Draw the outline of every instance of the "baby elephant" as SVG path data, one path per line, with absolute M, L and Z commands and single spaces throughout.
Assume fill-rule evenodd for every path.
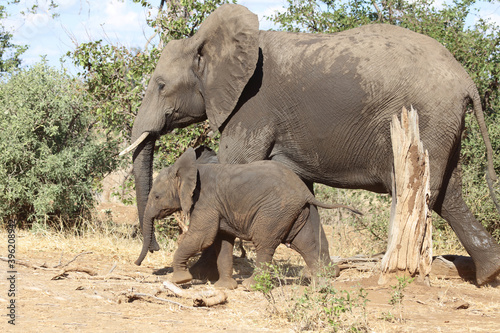
M 313 274 L 317 271 L 319 264 L 330 264 L 327 244 L 320 244 L 318 231 L 315 232 L 309 219 L 309 206 L 314 205 L 325 208 L 346 208 L 360 215 L 357 210 L 343 205 L 333 205 L 325 204 L 315 199 L 306 186 L 297 175 L 280 163 L 271 161 L 262 161 L 246 164 L 197 164 L 195 151 L 190 148 L 170 167 L 162 170 L 156 179 L 150 193 L 145 211 L 143 229 L 144 241 L 141 254 L 135 263 L 140 266 L 147 253 L 154 233 L 153 221 L 181 210 L 188 215 L 190 222 L 189 228 L 174 255 L 172 282 L 178 283 L 189 282 L 192 278 L 187 266 L 188 259 L 210 246 L 218 234 L 233 246 L 235 237 L 252 241 L 256 249 L 256 266 L 265 268 L 263 264 L 271 262 L 275 250 L 280 243 L 285 243 L 301 254 Z M 218 257 L 219 280 L 214 286 L 235 289 L 238 283 L 232 278 L 232 255 Z M 248 288 L 254 283 L 253 276 L 242 282 Z

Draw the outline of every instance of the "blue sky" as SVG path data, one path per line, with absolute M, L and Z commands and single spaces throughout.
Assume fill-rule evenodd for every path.
M 17 12 L 31 6 L 36 0 L 22 0 L 18 6 L 9 6 L 12 15 L 3 24 L 13 32 L 15 44 L 28 44 L 29 48 L 23 57 L 23 61 L 26 66 L 39 61 L 41 55 L 46 55 L 51 65 L 59 67 L 59 59 L 67 52 L 73 50 L 77 44 L 102 39 L 114 44 L 118 44 L 130 47 L 139 47 L 143 48 L 147 40 L 154 32 L 146 25 L 146 17 L 154 14 L 129 0 L 54 0 L 59 6 L 57 11 L 60 15 L 57 19 L 52 19 L 47 9 L 48 0 L 37 0 L 40 8 L 37 14 L 31 14 L 24 17 Z M 274 11 L 282 9 L 287 2 L 283 0 L 241 0 L 237 3 L 244 5 L 259 16 L 261 29 L 269 29 L 272 25 L 264 19 L 264 15 L 271 15 Z M 488 18 L 500 24 L 500 1 L 492 4 L 486 3 L 481 4 L 479 16 L 483 18 Z M 444 0 L 438 0 L 437 4 L 441 3 Z M 471 23 L 475 18 L 471 17 Z

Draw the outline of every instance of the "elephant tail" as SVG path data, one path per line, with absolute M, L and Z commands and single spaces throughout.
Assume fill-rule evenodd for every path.
M 481 134 L 486 147 L 488 175 L 492 181 L 496 181 L 498 179 L 494 169 L 493 158 L 493 150 L 485 122 L 484 115 L 479 94 L 475 85 L 472 90 L 469 94 L 473 104 L 473 108 L 476 119 L 478 123 Z
M 496 197 L 493 186 L 493 182 L 497 181 L 498 179 L 494 169 L 493 158 L 493 150 L 484 118 L 484 115 L 480 98 L 477 88 L 476 89 L 475 84 L 469 94 L 472 101 L 474 113 L 479 126 L 479 128 L 485 144 L 487 156 L 487 169 L 486 178 L 490 194 L 498 212 L 500 215 L 500 205 Z
M 344 208 L 349 210 L 354 213 L 360 215 L 364 215 L 360 211 L 356 209 L 346 205 L 338 204 L 329 204 L 321 202 L 311 195 L 312 196 L 308 198 L 308 203 L 309 203 L 322 208 L 331 209 Z

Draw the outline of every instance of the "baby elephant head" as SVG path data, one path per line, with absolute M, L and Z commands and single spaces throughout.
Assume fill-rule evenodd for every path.
M 140 265 L 147 254 L 154 231 L 153 223 L 155 219 L 161 219 L 177 211 L 182 210 L 188 217 L 193 204 L 193 194 L 196 187 L 197 181 L 196 152 L 190 147 L 173 165 L 162 170 L 156 178 L 150 193 L 144 215 L 143 231 L 143 247 L 140 255 L 135 264 Z

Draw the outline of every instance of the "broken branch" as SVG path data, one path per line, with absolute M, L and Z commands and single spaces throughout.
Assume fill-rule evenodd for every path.
M 200 306 L 208 307 L 226 302 L 227 296 L 223 291 L 219 290 L 208 290 L 201 292 L 196 292 L 194 293 L 180 288 L 172 282 L 168 281 L 164 281 L 163 283 L 166 289 L 172 291 L 175 295 L 179 297 L 192 299 L 194 307 L 202 307 Z

